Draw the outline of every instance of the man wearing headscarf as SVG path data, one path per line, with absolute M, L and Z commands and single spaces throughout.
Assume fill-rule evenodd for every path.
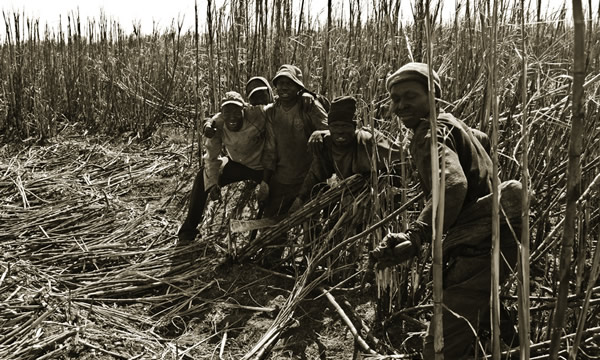
M 472 331 L 480 326 L 489 328 L 489 310 L 491 287 L 491 214 L 492 210 L 491 193 L 492 161 L 487 151 L 477 137 L 488 138 L 481 132 L 474 133 L 468 126 L 450 114 L 437 112 L 437 145 L 440 157 L 444 162 L 445 191 L 443 232 L 445 236 L 442 243 L 444 263 L 443 294 L 444 309 L 443 314 L 444 356 L 448 359 L 461 359 L 473 354 L 476 336 Z M 385 82 L 392 102 L 392 110 L 413 133 L 410 149 L 424 192 L 431 194 L 432 178 L 430 145 L 432 138 L 429 121 L 429 69 L 426 63 L 408 63 L 389 76 Z M 431 241 L 432 227 L 432 203 L 430 198 L 418 218 L 404 233 L 389 233 L 379 246 L 370 253 L 379 269 L 404 262 L 419 254 L 422 244 Z M 521 184 L 515 181 L 507 181 L 500 186 L 502 211 L 500 236 L 501 252 L 500 282 L 505 280 L 516 262 L 517 254 L 517 239 L 515 234 L 520 234 Z M 432 325 L 424 342 L 424 359 L 434 359 Z M 440 77 L 433 71 L 435 97 L 440 98 L 442 94 Z M 511 328 L 509 323 L 503 330 Z

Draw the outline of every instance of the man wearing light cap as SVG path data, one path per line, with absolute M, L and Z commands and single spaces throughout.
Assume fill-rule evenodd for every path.
M 437 111 L 437 138 L 438 148 L 445 167 L 445 183 L 443 259 L 446 265 L 444 269 L 444 305 L 455 314 L 443 309 L 444 356 L 448 359 L 461 359 L 473 355 L 476 337 L 471 328 L 489 329 L 489 307 L 491 275 L 491 190 L 492 161 L 485 148 L 476 137 L 488 138 L 482 133 L 476 134 L 465 124 L 450 114 Z M 386 86 L 390 96 L 392 112 L 414 133 L 410 145 L 410 152 L 418 172 L 421 185 L 426 193 L 431 194 L 432 180 L 430 146 L 431 136 L 428 118 L 430 111 L 428 98 L 429 70 L 427 63 L 410 63 L 403 66 L 387 78 Z M 404 262 L 419 254 L 422 244 L 431 241 L 432 227 L 432 203 L 429 199 L 417 220 L 403 233 L 390 233 L 371 254 L 378 268 L 383 268 Z M 512 181 L 501 184 L 503 213 L 501 227 L 501 282 L 505 279 L 516 262 L 518 241 L 507 224 L 511 224 L 515 234 L 520 234 L 520 183 Z M 431 325 L 424 343 L 424 359 L 434 359 L 433 330 Z M 510 343 L 514 331 L 509 321 L 501 325 L 503 341 Z M 435 98 L 440 98 L 442 94 L 441 82 L 437 73 L 433 72 Z
M 178 233 L 179 240 L 181 245 L 188 243 L 194 239 L 198 233 L 197 226 L 202 220 L 206 202 L 209 196 L 214 200 L 220 199 L 220 187 L 236 182 L 246 180 L 252 180 L 259 184 L 263 179 L 265 160 L 264 153 L 265 143 L 273 139 L 267 138 L 266 119 L 266 114 L 263 106 L 248 106 L 239 93 L 231 91 L 226 93 L 221 103 L 221 112 L 217 114 L 209 121 L 213 124 L 214 136 L 206 139 L 205 167 L 197 173 L 190 198 L 190 203 L 187 216 Z M 227 152 L 227 157 L 221 157 L 221 151 L 224 145 Z
M 257 76 L 249 79 L 246 85 L 245 90 L 246 98 L 251 106 L 258 106 L 267 105 L 273 103 L 274 99 L 273 91 L 267 80 L 263 77 Z M 216 134 L 217 130 L 214 121 L 208 120 L 203 127 L 203 134 L 208 138 L 212 138 Z
M 300 69 L 293 65 L 281 65 L 272 81 L 277 90 L 278 97 L 275 103 L 266 107 L 268 137 L 275 139 L 266 150 L 269 165 L 265 169 L 265 182 L 261 183 L 261 189 L 266 189 L 261 195 L 266 194 L 267 199 L 264 210 L 264 217 L 271 217 L 287 213 L 298 193 L 310 166 L 312 157 L 308 142 L 314 132 L 327 129 L 327 114 L 320 102 L 316 101 L 308 110 L 303 105 L 302 94 L 305 87 Z
M 248 103 L 252 106 L 261 106 L 271 104 L 275 102 L 276 98 L 270 85 L 266 78 L 259 76 L 255 76 L 248 80 L 245 87 L 245 93 Z M 310 109 L 314 104 L 317 96 L 321 102 L 322 97 L 306 90 L 302 90 L 302 94 L 303 111 L 310 111 Z M 214 136 L 216 129 L 213 122 L 207 121 L 204 126 L 203 132 L 206 137 L 210 137 Z M 321 138 L 314 138 L 314 142 L 320 142 Z
M 292 212 L 298 210 L 301 205 L 309 199 L 312 191 L 316 185 L 325 181 L 335 174 L 341 180 L 356 174 L 369 174 L 376 168 L 372 162 L 373 139 L 368 132 L 357 128 L 355 119 L 356 107 L 356 98 L 348 96 L 342 96 L 333 100 L 328 116 L 328 126 L 330 134 L 324 137 L 323 151 L 315 154 L 310 168 L 304 180 L 299 193 L 290 210 Z M 381 171 L 393 172 L 394 163 L 400 163 L 400 150 L 380 134 L 376 139 L 377 153 L 376 151 L 377 169 Z

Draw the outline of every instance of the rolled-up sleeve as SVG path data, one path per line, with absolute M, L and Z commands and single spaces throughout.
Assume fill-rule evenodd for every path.
M 439 159 L 444 161 L 445 196 L 444 203 L 444 233 L 455 223 L 462 209 L 466 196 L 468 188 L 468 182 L 465 174 L 461 166 L 459 158 L 457 153 L 444 143 L 443 138 L 439 138 L 444 134 L 438 134 L 438 143 L 437 143 Z M 413 153 L 422 184 L 426 191 L 430 192 L 432 187 L 431 154 L 430 148 L 431 136 L 427 135 L 423 142 L 419 144 L 419 151 Z M 432 220 L 433 206 L 431 198 L 426 204 L 419 216 L 418 221 L 426 225 L 429 230 L 432 225 Z M 431 241 L 431 231 L 424 231 L 426 238 L 421 240 Z
M 315 101 L 309 112 L 309 116 L 311 123 L 313 127 L 312 131 L 319 130 L 328 130 L 328 118 L 327 113 L 319 101 Z

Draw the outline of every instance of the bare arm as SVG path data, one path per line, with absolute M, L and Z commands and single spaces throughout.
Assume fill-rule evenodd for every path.
M 221 164 L 220 153 L 222 148 L 223 124 L 219 113 L 210 120 L 216 124 L 217 131 L 212 138 L 205 138 L 206 155 L 204 155 L 205 161 L 205 190 L 209 189 L 213 186 L 218 184 L 218 181 Z

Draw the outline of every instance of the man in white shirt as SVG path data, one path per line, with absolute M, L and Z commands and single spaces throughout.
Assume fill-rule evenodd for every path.
M 263 180 L 263 171 L 264 167 L 263 150 L 268 139 L 266 133 L 266 114 L 263 106 L 253 106 L 246 104 L 240 94 L 232 91 L 227 92 L 221 103 L 221 112 L 217 114 L 210 120 L 210 127 L 214 132 L 210 138 L 206 137 L 205 146 L 205 165 L 196 176 L 190 199 L 190 203 L 187 216 L 178 233 L 180 243 L 184 244 L 193 241 L 198 233 L 197 226 L 202 220 L 205 207 L 208 197 L 215 200 L 220 198 L 220 187 L 233 183 L 245 180 L 251 180 L 260 184 Z M 227 156 L 220 156 L 223 145 L 227 152 Z

